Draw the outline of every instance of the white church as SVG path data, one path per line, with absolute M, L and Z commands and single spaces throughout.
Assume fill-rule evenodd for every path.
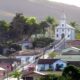
M 60 40 L 64 38 L 66 39 L 64 40 L 75 40 L 75 28 L 74 28 L 70 25 L 66 23 L 66 16 L 64 14 L 61 18 L 59 25 L 56 27 L 55 28 L 55 40 Z

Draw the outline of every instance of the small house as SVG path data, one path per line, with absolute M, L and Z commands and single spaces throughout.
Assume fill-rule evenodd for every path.
M 39 59 L 37 65 L 36 66 L 36 70 L 39 71 L 60 71 L 64 69 L 67 65 L 67 63 L 59 59 Z
M 20 59 L 22 64 L 29 63 L 27 62 L 31 63 L 35 62 L 35 58 L 41 53 L 41 49 L 35 49 L 37 50 L 30 49 L 28 50 L 24 50 L 18 51 L 14 53 L 11 55 L 9 56 L 12 57 L 13 57 L 17 59 Z
M 18 66 L 21 62 L 20 60 L 12 58 L 3 58 L 1 59 L 0 60 L 0 67 L 1 67 L 9 71 L 12 71 L 14 67 Z M 16 63 L 16 64 L 15 65 L 15 63 Z
M 20 66 L 21 61 L 17 59 L 7 58 L 0 58 L 0 67 L 1 67 L 5 70 L 0 71 L 0 77 L 1 77 L 6 76 L 4 75 L 9 73 L 7 72 L 10 72 L 14 70 L 19 64 Z M 1 79 L 2 78 L 0 78 L 0 79 Z

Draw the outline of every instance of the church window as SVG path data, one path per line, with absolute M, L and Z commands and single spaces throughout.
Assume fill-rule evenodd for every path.
M 62 27 L 64 27 L 64 24 L 62 24 Z
M 57 36 L 58 38 L 58 33 Z
M 70 35 L 67 36 L 70 37 Z
M 64 31 L 64 29 L 61 30 Z

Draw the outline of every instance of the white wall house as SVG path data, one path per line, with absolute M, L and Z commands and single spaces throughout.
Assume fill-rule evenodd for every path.
M 20 59 L 22 64 L 25 63 L 34 63 L 35 62 L 35 58 L 41 53 L 39 49 L 38 50 L 34 50 L 30 49 L 28 50 L 24 50 L 18 51 L 12 54 L 11 57 L 16 57 L 14 58 Z
M 26 55 L 24 56 L 16 56 L 16 59 L 20 59 L 22 64 L 29 63 L 34 63 L 35 61 L 35 57 L 37 56 L 33 55 L 35 56 L 27 55 L 29 56 Z
M 58 71 L 62 70 L 67 66 L 67 62 L 61 61 L 63 60 L 55 59 L 41 59 L 37 62 L 39 63 L 36 65 L 36 70 L 39 71 L 45 71 L 51 69 L 53 71 Z
M 66 20 L 66 16 L 64 14 L 61 18 L 59 25 L 55 28 L 55 40 L 60 40 L 64 38 L 66 39 L 64 40 L 75 40 L 75 27 L 74 29 L 71 25 L 67 24 Z

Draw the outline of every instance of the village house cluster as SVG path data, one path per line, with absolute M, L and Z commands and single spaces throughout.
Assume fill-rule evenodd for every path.
M 22 46 L 22 50 L 20 51 L 18 51 L 12 54 L 8 57 L 0 56 L 0 67 L 4 68 L 6 70 L 0 71 L 0 76 L 4 76 L 5 74 L 10 72 L 16 69 L 20 69 L 18 70 L 22 71 L 22 76 L 23 80 L 35 80 L 35 78 L 39 78 L 38 77 L 47 75 L 49 71 L 56 72 L 60 72 L 66 67 L 69 65 L 74 65 L 78 67 L 80 67 L 80 49 L 76 47 L 80 45 L 80 41 L 75 39 L 75 28 L 74 28 L 68 24 L 67 25 L 66 17 L 64 14 L 61 18 L 59 25 L 55 28 L 55 39 L 54 43 L 57 42 L 55 45 L 53 44 L 49 46 L 53 46 L 48 48 L 50 49 L 41 49 L 43 48 L 39 49 L 40 48 L 32 49 L 27 49 L 25 48 L 32 47 L 31 41 L 24 41 L 17 43 L 20 44 Z M 55 51 L 55 52 L 59 54 L 57 55 L 53 58 L 51 58 L 49 57 L 49 53 L 46 52 L 53 52 Z

